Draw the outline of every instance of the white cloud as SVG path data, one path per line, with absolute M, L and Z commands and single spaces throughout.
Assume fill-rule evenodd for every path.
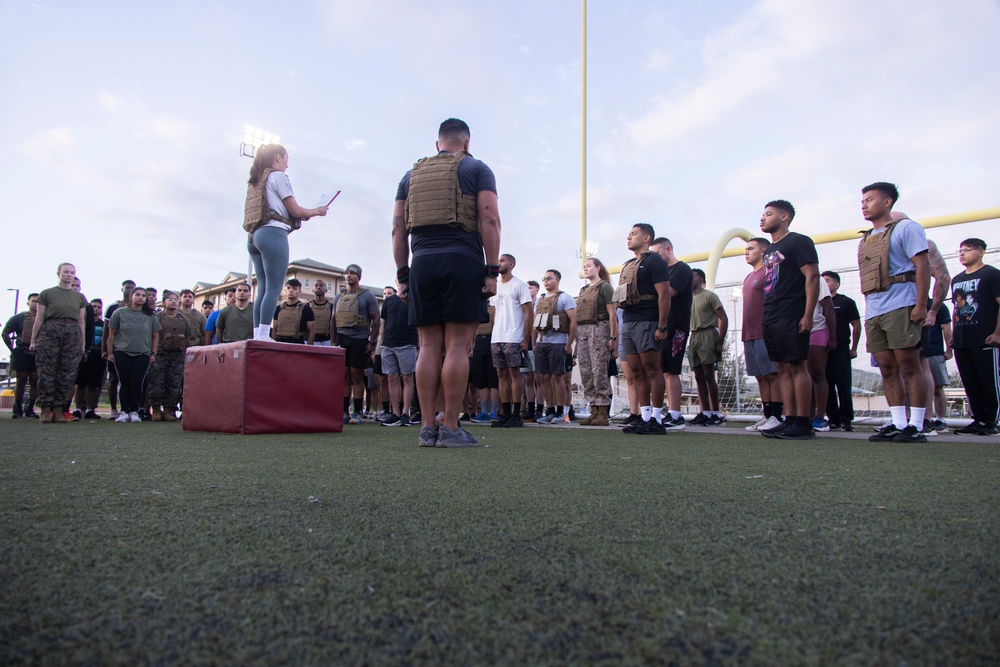
M 353 151 L 362 149 L 366 147 L 368 143 L 363 139 L 357 138 L 351 140 L 346 143 L 345 148 L 348 150 Z
M 667 70 L 671 64 L 672 60 L 669 55 L 659 48 L 655 48 L 648 54 L 644 65 L 645 69 L 658 72 Z

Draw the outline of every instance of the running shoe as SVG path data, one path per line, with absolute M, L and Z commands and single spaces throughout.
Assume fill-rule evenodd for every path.
M 129 423 L 129 415 L 124 412 L 120 412 L 114 419 L 114 423 Z
M 827 432 L 831 430 L 831 426 L 827 420 L 822 418 L 817 418 L 813 421 L 812 426 L 813 430 L 819 432 Z
M 474 447 L 479 444 L 477 439 L 459 426 L 457 430 L 453 430 L 442 424 L 438 431 L 438 438 L 436 443 L 436 447 L 441 448 L 451 448 Z
M 490 423 L 491 419 L 489 413 L 481 412 L 471 418 L 471 422 L 478 424 Z
M 401 425 L 401 418 L 395 414 L 391 414 L 381 422 L 381 425 L 387 427 L 396 427 Z
M 128 414 L 128 418 L 130 423 L 139 423 L 144 420 L 142 420 L 139 412 L 132 412 Z
M 926 442 L 926 436 L 915 426 L 909 423 L 903 430 L 897 430 L 892 439 L 893 442 L 916 443 Z
M 874 435 L 869 436 L 868 440 L 871 442 L 887 442 L 894 441 L 896 435 L 903 432 L 890 422 L 877 430 Z M 916 430 L 914 426 L 914 431 Z
M 757 422 L 749 426 L 745 427 L 745 430 L 753 432 L 757 431 L 767 423 L 768 418 L 762 416 Z
M 964 427 L 954 429 L 954 434 L 978 434 L 979 431 L 985 424 L 977 420 L 975 420 Z
M 422 426 L 418 434 L 418 447 L 436 447 L 438 436 L 438 430 L 432 427 Z
M 703 425 L 707 423 L 710 418 L 702 412 L 699 412 L 690 422 L 691 425 Z
M 675 419 L 667 415 L 662 423 L 664 430 L 683 430 L 688 426 L 682 415 Z

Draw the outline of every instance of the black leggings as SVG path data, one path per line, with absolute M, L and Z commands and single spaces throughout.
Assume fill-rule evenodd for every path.
M 115 356 L 115 363 L 120 381 L 119 395 L 121 411 L 127 413 L 138 412 L 142 401 L 144 380 L 149 367 L 150 355 L 129 355 L 119 351 Z

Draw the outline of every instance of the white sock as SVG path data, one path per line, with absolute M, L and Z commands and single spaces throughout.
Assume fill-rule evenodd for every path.
M 252 338 L 255 339 L 257 339 L 259 328 L 260 327 L 254 327 L 253 330 L 253 334 Z
M 907 423 L 906 416 L 906 406 L 889 406 L 892 423 L 897 429 L 901 430 L 906 427 Z M 921 426 L 922 428 L 922 421 Z
M 258 328 L 257 334 L 255 338 L 257 340 L 270 340 L 270 335 L 271 325 L 267 325 L 261 324 Z
M 652 410 L 651 406 L 641 406 L 640 411 L 641 409 L 641 416 L 643 421 L 647 422 L 651 419 L 652 415 Z
M 657 422 L 662 423 L 662 406 L 656 407 L 651 408 L 651 418 L 656 420 Z
M 669 410 L 670 417 L 675 420 L 680 419 L 682 415 L 680 411 Z
M 910 411 L 911 413 L 909 424 L 915 426 L 919 432 L 923 429 L 924 421 L 926 412 L 926 408 L 917 408 L 911 407 Z
M 717 411 L 713 411 L 712 414 L 712 416 L 721 417 L 721 412 Z
M 712 416 L 712 412 L 710 411 L 704 411 L 703 409 L 702 414 L 707 417 L 711 417 Z

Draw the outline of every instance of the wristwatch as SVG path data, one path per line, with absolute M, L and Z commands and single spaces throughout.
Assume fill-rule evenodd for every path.
M 668 327 L 666 326 L 658 326 L 657 329 L 657 331 L 665 333 L 666 331 L 667 333 Z

